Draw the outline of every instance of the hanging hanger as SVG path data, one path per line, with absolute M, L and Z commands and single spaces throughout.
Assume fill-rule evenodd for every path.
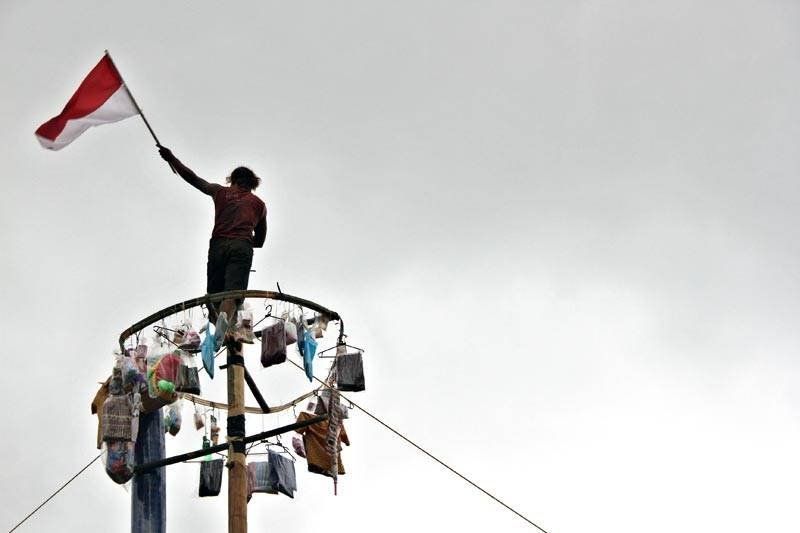
M 172 329 L 161 326 L 153 326 L 153 330 L 155 331 L 157 335 L 164 339 L 168 342 L 173 345 L 177 348 L 180 346 L 172 340 L 164 331 L 168 331 L 176 334 L 176 331 Z
M 271 446 L 279 449 L 276 453 L 283 453 L 287 454 L 292 461 L 297 461 L 292 451 L 285 446 L 280 439 L 280 436 L 277 436 L 277 442 L 271 442 L 267 441 L 265 442 L 268 452 Z
M 360 348 L 356 346 L 345 343 L 338 343 L 334 346 L 326 349 L 320 352 L 318 352 L 316 357 L 323 358 L 334 358 L 338 355 L 330 356 L 323 356 L 322 354 L 335 349 L 341 346 L 343 346 L 357 350 L 363 355 L 364 349 Z
M 260 319 L 252 325 L 251 329 L 255 329 L 255 327 L 268 318 L 279 318 L 272 316 L 272 312 L 273 306 L 265 301 L 265 316 Z M 257 338 L 261 338 L 261 331 L 255 332 L 254 333 Z

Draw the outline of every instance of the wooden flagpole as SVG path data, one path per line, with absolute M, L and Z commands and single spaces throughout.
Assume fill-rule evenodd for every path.
M 108 58 L 118 75 L 122 81 L 122 85 L 127 93 L 148 130 L 158 147 L 161 147 L 160 142 L 141 109 L 136 100 L 129 89 L 127 84 L 121 74 L 108 50 L 105 50 L 105 54 Z M 174 167 L 170 164 L 173 173 L 177 173 Z

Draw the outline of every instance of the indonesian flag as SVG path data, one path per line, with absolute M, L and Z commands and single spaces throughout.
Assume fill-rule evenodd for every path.
M 69 144 L 90 127 L 118 121 L 139 114 L 138 109 L 127 90 L 120 75 L 107 52 L 83 81 L 61 113 L 40 126 L 36 131 L 36 137 L 44 148 L 58 150 Z

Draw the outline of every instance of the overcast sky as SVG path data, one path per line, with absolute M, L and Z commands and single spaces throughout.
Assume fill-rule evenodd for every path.
M 42 150 L 32 133 L 60 110 L 107 48 L 164 145 L 202 176 L 220 183 L 237 164 L 249 164 L 264 180 L 258 192 L 269 208 L 267 245 L 256 253 L 250 288 L 283 290 L 334 309 L 344 317 L 352 343 L 365 348 L 367 389 L 353 398 L 550 532 L 797 532 L 798 459 L 800 264 L 797 134 L 800 130 L 800 4 L 787 1 L 657 1 L 211 2 L 4 2 L 0 7 L 0 137 L 3 183 L 0 199 L 0 297 L 6 311 L 0 330 L 5 361 L 0 381 L 1 528 L 9 529 L 95 455 L 96 418 L 88 410 L 98 382 L 107 377 L 118 332 L 154 311 L 205 292 L 205 257 L 213 212 L 211 202 L 168 171 L 139 118 L 91 130 L 60 152 Z M 345 424 L 353 445 L 342 452 L 346 469 L 335 498 L 329 480 L 298 468 L 297 499 L 256 494 L 249 507 L 250 531 L 533 531 L 525 523 L 358 412 Z M 98 462 L 18 531 L 128 531 L 130 494 L 109 480 Z M 226 527 L 226 489 L 219 498 L 197 498 L 197 464 L 168 468 L 168 531 L 221 531 Z M 291 367 L 262 370 L 253 358 L 250 367 L 270 403 L 280 403 L 309 389 Z M 200 447 L 188 404 L 182 433 L 166 440 L 168 455 Z M 248 418 L 249 433 L 293 421 L 286 415 Z M 225 399 L 220 378 L 203 386 L 210 399 Z

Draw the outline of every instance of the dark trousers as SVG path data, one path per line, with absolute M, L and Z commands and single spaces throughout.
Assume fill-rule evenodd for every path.
M 253 248 L 251 243 L 245 240 L 222 238 L 212 238 L 209 243 L 207 270 L 207 294 L 233 290 L 247 290 L 253 255 Z

